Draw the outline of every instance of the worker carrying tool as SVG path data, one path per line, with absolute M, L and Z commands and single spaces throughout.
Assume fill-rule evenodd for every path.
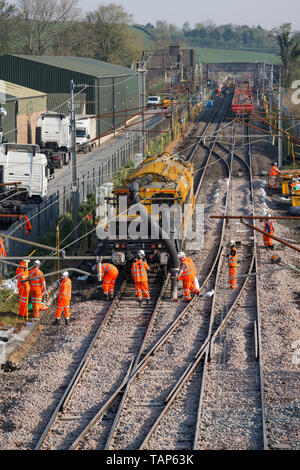
M 28 266 L 29 260 L 26 259 L 21 261 L 16 271 L 17 284 L 19 292 L 19 317 L 27 317 L 28 313 L 28 301 L 30 292 L 30 288 L 28 280 Z
M 276 189 L 277 187 L 277 182 L 278 174 L 282 173 L 281 172 L 278 167 L 278 163 L 277 162 L 273 162 L 270 170 L 269 179 L 269 189 Z
M 103 293 L 106 299 L 106 300 L 113 299 L 114 295 L 114 291 L 115 283 L 119 273 L 117 267 L 112 264 L 108 263 L 98 263 L 97 268 L 99 282 L 103 281 Z
M 149 266 L 146 261 L 142 260 L 145 258 L 145 254 L 144 250 L 138 250 L 137 257 L 134 261 L 132 265 L 131 272 L 135 285 L 135 289 L 137 298 L 140 305 L 142 304 L 142 294 L 146 299 L 146 303 L 149 304 L 150 302 L 150 296 L 149 291 L 147 271 L 150 270 Z
M 185 252 L 180 252 L 178 255 L 180 262 L 178 280 L 183 280 L 183 288 L 186 302 L 191 300 L 191 292 L 196 295 L 199 294 L 199 285 L 198 281 L 196 277 L 197 272 L 192 259 L 186 256 Z
M 72 285 L 71 279 L 69 278 L 69 274 L 66 270 L 62 275 L 62 278 L 58 294 L 58 299 L 56 313 L 56 318 L 53 324 L 59 325 L 60 320 L 62 312 L 64 311 L 65 319 L 65 324 L 68 325 L 70 317 L 70 305 Z
M 43 298 L 43 293 L 46 292 L 46 285 L 44 276 L 42 272 L 39 267 L 42 263 L 37 259 L 34 263 L 34 267 L 30 269 L 28 278 L 30 287 L 30 292 L 33 309 L 33 318 L 38 319 L 39 317 L 39 311 L 40 311 Z
M 230 288 L 234 290 L 237 288 L 236 278 L 237 258 L 237 250 L 235 245 L 236 245 L 234 240 L 230 240 L 230 251 L 228 255 L 227 256 L 228 260 L 229 272 L 229 278 Z
M 0 238 L 0 257 L 7 257 L 7 256 L 4 243 L 2 238 Z
M 271 217 L 273 216 L 269 213 L 267 215 L 268 219 L 265 220 L 264 229 L 264 231 L 271 235 L 271 236 L 274 235 L 274 223 Z M 263 239 L 266 250 L 274 250 L 274 246 L 272 238 L 270 236 L 263 234 Z

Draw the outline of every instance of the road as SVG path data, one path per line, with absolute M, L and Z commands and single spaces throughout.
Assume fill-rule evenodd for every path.
M 141 128 L 141 123 L 139 123 L 135 126 L 130 127 L 130 131 L 119 132 L 116 136 L 112 136 L 91 152 L 86 154 L 82 153 L 77 153 L 77 177 L 79 177 L 88 171 L 98 167 L 99 163 L 100 162 L 105 160 L 137 135 L 141 135 L 141 132 L 133 132 L 136 130 Z M 48 195 L 54 194 L 65 186 L 70 185 L 72 181 L 71 161 L 70 164 L 60 169 L 55 169 L 55 175 L 54 179 L 49 181 L 48 186 Z M 161 110 L 152 110 L 146 113 L 146 120 L 148 115 L 148 119 L 145 123 L 146 128 L 150 128 L 156 124 L 162 117 Z M 152 113 L 153 117 L 149 119 Z M 139 117 L 137 121 L 141 121 Z

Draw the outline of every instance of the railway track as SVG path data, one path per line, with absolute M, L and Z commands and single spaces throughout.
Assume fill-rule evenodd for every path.
M 165 442 L 172 448 L 214 449 L 219 448 L 266 448 L 264 401 L 262 377 L 262 368 L 260 360 L 259 310 L 255 278 L 246 279 L 235 293 L 223 287 L 228 285 L 228 270 L 222 250 L 218 259 L 214 284 L 214 295 L 210 312 L 209 332 L 201 347 L 165 400 L 165 406 L 141 445 L 140 449 L 156 449 L 161 435 L 165 436 Z M 242 334 L 247 342 L 246 353 L 249 357 L 246 371 L 237 370 L 227 350 L 229 338 L 233 342 L 233 346 L 243 347 Z M 255 244 L 248 244 L 250 234 L 246 233 L 244 237 L 245 246 L 241 249 L 242 259 L 242 272 L 249 274 L 255 266 L 256 256 Z M 228 164 L 229 178 L 229 189 L 234 190 L 235 196 L 238 188 L 232 187 L 232 166 L 234 158 L 239 160 L 240 165 L 248 167 L 250 187 L 249 196 L 253 200 L 252 188 L 251 165 L 232 153 Z M 232 207 L 230 196 L 225 202 L 226 210 L 241 210 L 241 207 Z M 237 326 L 233 321 L 237 314 L 240 318 Z M 195 398 L 200 388 L 198 407 Z M 240 307 L 239 301 L 247 302 L 246 306 Z M 224 238 L 224 224 L 221 232 Z M 195 424 L 195 413 L 198 417 Z M 230 234 L 230 238 L 238 238 Z M 253 370 L 249 374 L 250 366 Z M 232 356 L 232 343 L 230 350 Z M 236 389 L 236 394 L 231 393 Z
M 106 394 L 101 390 L 102 401 L 97 397 L 96 403 L 91 399 L 86 410 L 80 408 L 87 390 L 80 380 L 96 371 L 96 367 L 83 371 L 81 367 L 74 375 L 73 384 L 68 387 L 70 393 L 61 400 L 35 448 L 104 449 L 166 448 L 198 448 L 201 441 L 200 431 L 201 425 L 205 378 L 213 355 L 221 358 L 222 332 L 227 331 L 226 325 L 246 287 L 248 277 L 238 291 L 225 296 L 222 286 L 227 275 L 226 263 L 224 263 L 226 239 L 225 234 L 225 220 L 217 222 L 215 248 L 203 264 L 203 259 L 200 255 L 195 263 L 199 273 L 201 298 L 194 298 L 187 306 L 181 299 L 176 306 L 166 299 L 170 286 L 167 280 L 159 290 L 155 281 L 153 285 L 154 291 L 151 295 L 155 299 L 142 318 L 142 326 L 136 311 L 127 321 L 124 318 L 134 294 L 123 285 L 116 299 L 111 306 L 100 328 L 101 332 L 100 350 L 108 346 L 103 337 L 103 331 L 108 328 L 110 338 L 114 337 L 112 318 L 123 317 L 122 324 L 131 324 L 130 318 L 134 317 L 134 330 L 138 332 L 133 354 L 117 360 L 118 366 L 122 364 L 118 379 L 111 377 L 110 386 Z M 207 156 L 203 170 L 196 186 L 195 194 L 198 198 L 205 183 L 214 157 L 222 166 L 222 173 L 226 168 L 228 183 L 231 184 L 233 159 L 238 157 L 217 142 L 221 125 L 229 105 L 222 108 L 222 118 L 214 133 L 215 137 L 211 147 L 202 142 L 196 147 L 192 159 L 197 155 L 197 147 L 206 148 Z M 170 426 L 159 433 L 161 423 L 171 418 L 166 416 L 174 401 L 180 400 L 184 410 L 191 401 L 181 397 L 183 388 L 187 396 L 194 396 L 194 412 L 183 412 L 182 416 L 188 416 L 186 424 L 194 429 L 192 436 L 187 433 L 181 419 L 177 419 L 177 426 Z M 230 191 L 226 191 L 227 183 L 224 189 L 224 197 L 220 199 L 220 206 L 226 212 L 230 203 Z M 243 272 L 248 273 L 253 269 L 254 257 L 252 253 L 250 262 L 248 258 Z M 196 405 L 193 387 L 184 387 L 190 380 L 198 392 L 199 405 Z M 97 357 L 97 349 L 88 348 L 88 356 Z M 177 431 L 177 437 L 168 436 L 167 428 Z M 204 295 L 204 289 L 209 292 L 215 291 L 215 295 L 209 298 Z M 167 317 L 164 325 L 154 319 L 159 319 L 163 316 Z M 223 303 L 216 301 L 217 293 L 221 293 Z M 224 309 L 224 297 L 228 301 L 227 310 Z M 71 429 L 66 430 L 66 423 L 71 423 Z M 158 432 L 159 439 L 157 445 L 154 440 Z M 112 370 L 116 370 L 116 362 L 112 363 Z M 145 324 L 145 317 L 150 318 L 149 322 Z M 93 359 L 83 362 L 96 363 Z M 248 164 L 244 161 L 244 171 Z M 199 398 L 199 380 L 201 393 Z M 162 442 L 162 435 L 167 437 Z M 244 251 L 249 251 L 249 245 Z

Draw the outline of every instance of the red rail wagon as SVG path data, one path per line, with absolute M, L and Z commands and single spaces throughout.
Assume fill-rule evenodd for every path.
M 253 113 L 253 100 L 250 87 L 248 82 L 239 82 L 236 86 L 234 95 L 232 103 L 232 109 L 233 113 L 245 115 Z

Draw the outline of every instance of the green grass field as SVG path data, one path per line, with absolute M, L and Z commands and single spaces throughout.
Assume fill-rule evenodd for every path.
M 196 62 L 211 63 L 215 63 L 222 62 L 220 63 L 231 62 L 264 62 L 270 64 L 281 64 L 280 56 L 270 53 L 259 52 L 239 50 L 214 49 L 210 48 L 197 48 L 196 46 L 195 50 L 196 58 Z

